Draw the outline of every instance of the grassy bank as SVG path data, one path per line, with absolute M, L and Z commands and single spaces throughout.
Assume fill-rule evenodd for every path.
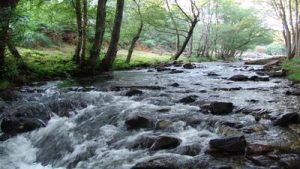
M 5 68 L 7 73 L 4 75 L 5 79 L 10 79 L 8 80 L 0 80 L 0 88 L 6 88 L 11 85 L 11 81 L 16 84 L 25 84 L 28 82 L 43 80 L 52 79 L 56 77 L 65 77 L 72 73 L 76 71 L 77 67 L 71 60 L 74 52 L 74 46 L 62 46 L 57 48 L 51 48 L 31 49 L 19 48 L 19 52 L 20 52 L 22 56 L 24 61 L 31 71 L 28 73 L 19 71 L 16 60 L 8 54 L 6 61 L 6 66 Z M 171 55 L 169 54 L 157 54 L 149 52 L 137 51 L 133 53 L 132 59 L 130 64 L 126 64 L 125 62 L 127 54 L 127 50 L 120 50 L 113 66 L 113 70 L 122 70 L 131 69 L 137 67 L 145 67 L 169 62 Z M 182 57 L 181 61 L 182 60 L 186 62 L 203 61 L 210 61 L 205 58 L 203 59 L 190 58 Z
M 289 79 L 295 82 L 300 83 L 300 60 L 299 58 L 295 58 L 297 59 L 289 60 L 285 61 L 283 64 L 283 68 L 288 71 L 288 79 Z

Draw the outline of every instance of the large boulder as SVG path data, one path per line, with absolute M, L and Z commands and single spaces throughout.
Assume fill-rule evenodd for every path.
M 169 136 L 159 136 L 155 141 L 153 145 L 151 146 L 151 150 L 157 150 L 168 149 L 172 149 L 178 147 L 181 143 L 182 142 L 181 139 L 175 137 Z
M 209 103 L 205 103 L 201 105 L 200 106 L 200 107 L 202 111 L 211 113 L 215 115 L 226 115 L 232 112 L 234 107 L 233 103 L 227 102 L 207 102 Z
M 244 136 L 239 136 L 241 137 L 229 137 L 213 139 L 209 141 L 210 150 L 213 150 L 209 152 L 216 152 L 234 154 L 244 154 L 246 149 L 246 140 Z
M 153 128 L 155 125 L 154 120 L 148 117 L 139 115 L 133 115 L 135 116 L 131 116 L 126 119 L 125 122 L 126 125 L 128 130 L 131 130 L 145 128 Z
M 298 113 L 287 113 L 285 114 L 284 114 L 277 118 L 273 123 L 274 126 L 287 126 L 294 123 L 297 123 L 299 119 L 299 117 Z
M 20 133 L 29 132 L 34 130 L 45 126 L 45 125 L 41 120 L 33 118 L 25 118 L 9 117 L 5 117 L 2 121 L 1 125 L 1 129 L 5 134 L 14 135 Z

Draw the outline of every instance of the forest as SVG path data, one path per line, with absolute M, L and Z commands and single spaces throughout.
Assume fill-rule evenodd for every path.
M 300 25 L 299 0 L 98 0 L 0 0 L 0 169 L 209 169 L 299 169 L 300 163 Z

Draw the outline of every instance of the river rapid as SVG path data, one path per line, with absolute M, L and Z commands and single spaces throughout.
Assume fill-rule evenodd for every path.
M 183 70 L 183 72 L 171 73 L 167 71 L 158 72 L 154 69 L 145 69 L 126 71 L 114 71 L 112 80 L 100 78 L 72 80 L 72 83 L 61 81 L 52 81 L 42 85 L 30 86 L 24 86 L 17 90 L 18 97 L 10 100 L 0 100 L 1 109 L 0 120 L 9 114 L 20 114 L 38 117 L 46 126 L 29 132 L 19 134 L 4 141 L 0 142 L 0 169 L 65 169 L 69 168 L 84 169 L 130 169 L 139 163 L 155 159 L 164 159 L 158 163 L 168 166 L 162 169 L 173 169 L 220 168 L 229 167 L 241 169 L 283 167 L 281 159 L 273 160 L 266 155 L 251 156 L 254 160 L 245 155 L 228 155 L 214 156 L 208 153 L 209 141 L 216 138 L 227 136 L 239 136 L 244 135 L 248 143 L 270 145 L 275 149 L 269 155 L 283 155 L 300 154 L 300 124 L 293 124 L 285 127 L 273 126 L 273 120 L 285 113 L 299 113 L 299 96 L 286 95 L 286 91 L 293 90 L 288 79 L 272 78 L 268 81 L 232 81 L 227 78 L 239 74 L 250 76 L 257 75 L 256 71 L 263 67 L 254 65 L 246 66 L 242 63 L 229 63 L 215 62 L 213 63 L 197 63 L 195 69 L 185 69 L 177 66 L 175 70 Z M 230 113 L 223 115 L 216 115 L 202 111 L 199 104 L 210 101 L 231 102 L 234 106 L 234 110 Z M 143 142 L 148 142 L 140 138 L 156 138 L 163 136 L 170 136 L 180 140 L 178 144 L 167 148 L 155 149 L 145 146 Z M 132 129 L 128 129 L 128 117 L 142 116 L 152 120 L 154 125 L 150 127 L 139 127 Z M 128 96 L 128 90 L 136 89 L 142 92 L 136 95 Z M 195 100 L 188 103 L 179 100 L 191 95 Z M 192 153 L 187 152 L 187 147 L 192 147 Z

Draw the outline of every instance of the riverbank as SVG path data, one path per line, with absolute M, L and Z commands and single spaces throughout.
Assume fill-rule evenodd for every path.
M 47 81 L 51 80 L 64 79 L 74 75 L 78 67 L 72 62 L 72 58 L 74 51 L 74 46 L 63 46 L 58 48 L 48 48 L 32 49 L 18 48 L 24 60 L 30 71 L 31 72 L 23 72 L 18 70 L 17 61 L 12 57 L 7 58 L 8 65 L 10 65 L 6 67 L 6 72 L 10 72 L 5 74 L 5 80 L 0 80 L 0 89 L 10 88 L 17 86 L 30 84 L 37 81 Z M 170 62 L 171 54 L 159 54 L 148 52 L 139 51 L 135 51 L 130 64 L 125 63 L 127 52 L 127 50 L 120 50 L 113 66 L 113 70 L 127 70 L 142 67 L 152 67 L 156 66 Z M 210 61 L 206 58 L 197 59 L 195 58 L 184 58 L 180 60 L 185 62 L 196 61 Z
M 283 68 L 288 71 L 288 79 L 296 83 L 300 83 L 300 59 L 298 58 L 296 59 L 290 60 L 286 60 L 283 64 Z

